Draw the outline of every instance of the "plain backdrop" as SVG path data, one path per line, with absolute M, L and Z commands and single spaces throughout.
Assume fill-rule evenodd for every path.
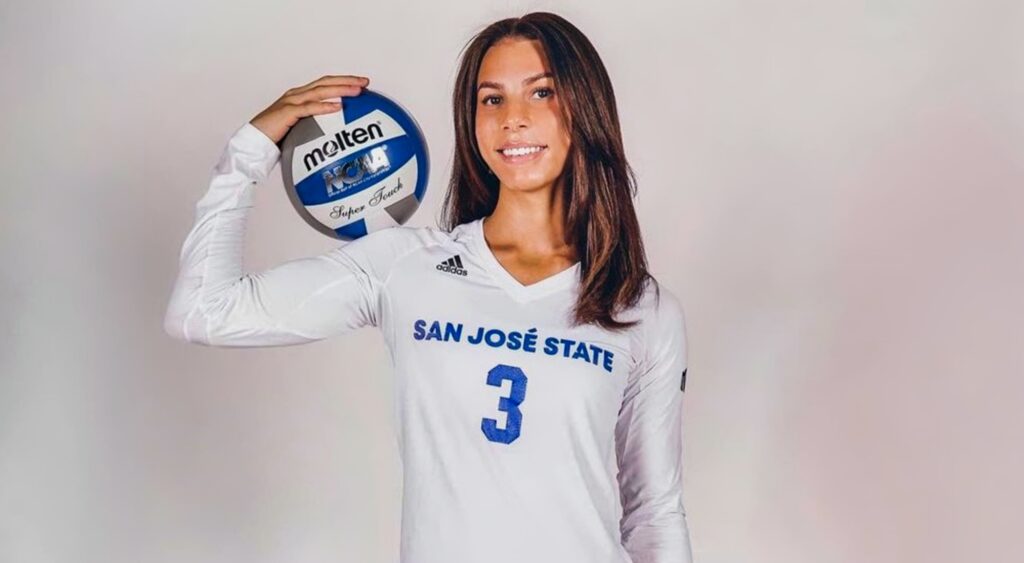
M 691 355 L 685 402 L 685 504 L 697 563 L 938 563 L 1021 560 L 1024 366 L 1024 4 L 1016 0 L 481 2 L 50 1 L 7 0 L 0 7 L 0 99 L 2 196 L 0 306 L 0 561 L 7 563 L 396 562 L 401 488 L 391 400 L 392 382 L 382 338 L 372 329 L 306 346 L 271 349 L 210 349 L 173 340 L 161 330 L 180 248 L 220 152 L 231 133 L 288 89 L 327 74 L 363 74 L 413 112 L 430 142 L 432 165 L 427 199 L 409 224 L 435 225 L 452 157 L 450 94 L 460 50 L 474 33 L 493 20 L 546 8 L 564 15 L 589 35 L 603 57 L 616 89 L 627 154 L 639 178 L 638 210 L 654 274 L 680 297 L 686 312 Z M 278 169 L 258 190 L 248 229 L 246 267 L 252 271 L 327 250 L 337 244 L 303 224 L 288 202 Z

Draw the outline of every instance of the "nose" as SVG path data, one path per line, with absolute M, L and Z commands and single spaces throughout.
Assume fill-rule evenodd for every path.
M 530 120 L 526 104 L 516 101 L 510 100 L 505 106 L 505 112 L 502 120 L 504 130 L 517 130 L 528 126 Z

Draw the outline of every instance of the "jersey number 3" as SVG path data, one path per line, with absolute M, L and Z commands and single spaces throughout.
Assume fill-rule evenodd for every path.
M 502 364 L 498 364 L 487 372 L 487 384 L 493 386 L 500 387 L 503 380 L 507 379 L 511 381 L 511 391 L 509 397 L 500 397 L 498 406 L 499 410 L 508 413 L 505 428 L 498 428 L 496 419 L 483 418 L 481 422 L 481 429 L 489 441 L 509 444 L 518 438 L 520 434 L 522 415 L 519 406 L 525 398 L 527 379 L 526 375 L 519 367 Z

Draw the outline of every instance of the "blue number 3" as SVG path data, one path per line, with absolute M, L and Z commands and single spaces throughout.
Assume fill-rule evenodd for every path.
M 521 428 L 522 414 L 519 408 L 525 397 L 527 378 L 525 374 L 519 367 L 502 364 L 498 364 L 488 372 L 487 381 L 488 385 L 500 387 L 503 380 L 508 379 L 512 382 L 510 396 L 499 398 L 498 410 L 507 412 L 506 427 L 502 429 L 497 427 L 497 420 L 489 418 L 483 418 L 481 422 L 481 429 L 489 441 L 509 444 L 519 437 Z

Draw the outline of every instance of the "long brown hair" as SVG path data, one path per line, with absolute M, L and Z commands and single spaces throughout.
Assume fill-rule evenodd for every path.
M 520 38 L 539 41 L 551 65 L 556 95 L 560 96 L 561 118 L 570 130 L 571 146 L 563 171 L 563 202 L 566 243 L 574 246 L 580 258 L 580 292 L 572 314 L 575 324 L 595 323 L 607 329 L 619 330 L 632 326 L 638 321 L 620 322 L 612 316 L 635 305 L 643 295 L 646 282 L 655 280 L 648 270 L 646 257 L 632 200 L 636 193 L 636 178 L 624 155 L 619 120 L 612 85 L 603 63 L 591 42 L 579 29 L 557 14 L 539 12 L 497 21 L 473 37 L 463 51 L 453 93 L 455 145 L 452 174 L 444 200 L 440 224 L 446 229 L 490 215 L 498 204 L 499 178 L 489 174 L 475 138 L 476 84 L 482 59 L 489 48 L 503 38 Z

